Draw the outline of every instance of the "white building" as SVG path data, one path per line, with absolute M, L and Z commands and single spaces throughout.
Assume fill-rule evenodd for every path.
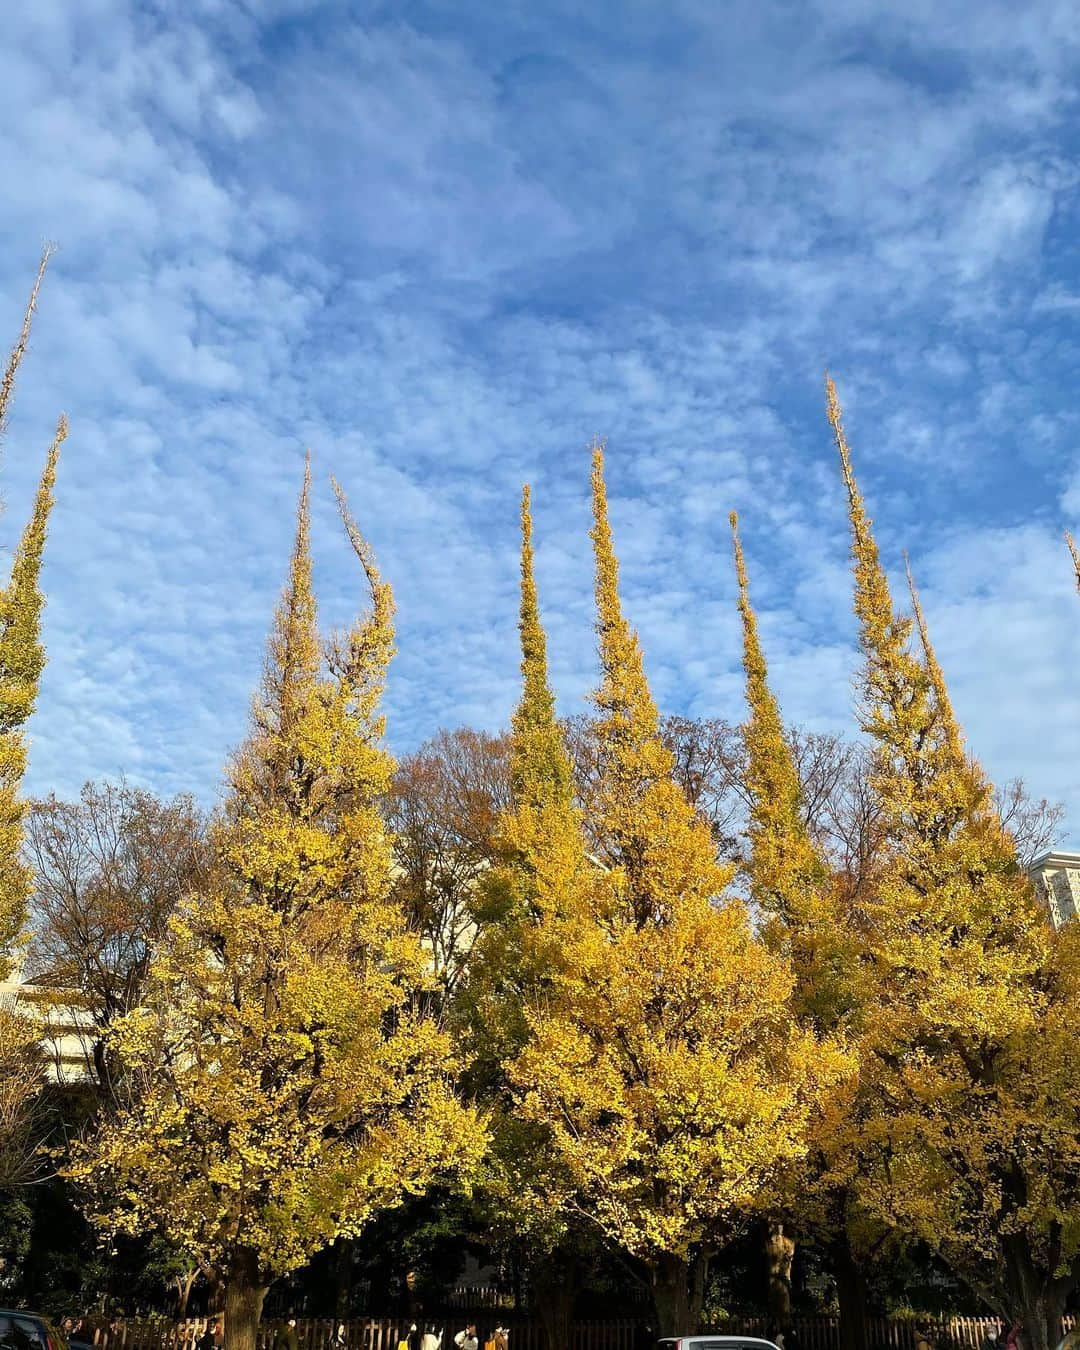
M 93 1046 L 100 1033 L 95 1030 L 92 1019 L 86 1009 L 79 1007 L 77 998 L 60 991 L 22 982 L 15 971 L 10 979 L 0 982 L 0 1003 L 42 1020 L 44 1031 L 42 1045 L 46 1058 L 47 1071 L 52 1081 L 61 1084 L 87 1081 L 93 1076 Z
M 1050 850 L 1036 857 L 1029 870 L 1037 888 L 1045 901 L 1052 924 L 1057 928 L 1071 919 L 1075 920 L 1080 914 L 1080 853 L 1057 850 Z

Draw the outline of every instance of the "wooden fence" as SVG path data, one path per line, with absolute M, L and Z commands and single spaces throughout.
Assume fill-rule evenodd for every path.
M 870 1350 L 914 1350 L 916 1324 L 926 1329 L 937 1350 L 981 1350 L 988 1339 L 997 1335 L 1001 1324 L 993 1318 L 953 1317 L 944 1319 L 868 1318 L 867 1335 Z M 300 1350 L 394 1350 L 409 1331 L 410 1318 L 354 1319 L 338 1323 L 330 1319 L 298 1319 L 296 1330 Z M 176 1323 L 160 1319 L 133 1320 L 95 1332 L 94 1343 L 103 1350 L 193 1350 L 196 1339 L 218 1318 L 199 1319 Z M 431 1318 L 435 1326 L 444 1330 L 443 1350 L 453 1350 L 453 1334 L 469 1322 L 477 1323 L 481 1345 L 500 1321 L 510 1329 L 510 1350 L 546 1350 L 540 1321 L 520 1313 L 471 1309 L 468 1314 L 456 1312 Z M 569 1350 L 644 1350 L 647 1333 L 644 1317 L 582 1322 L 572 1323 Z M 793 1318 L 793 1325 L 801 1350 L 839 1350 L 838 1322 L 834 1317 Z M 712 1327 L 716 1333 L 763 1337 L 767 1335 L 766 1319 L 745 1318 Z M 273 1350 L 275 1336 L 284 1323 L 278 1319 L 260 1323 L 256 1350 Z M 1064 1319 L 1064 1331 L 1073 1330 L 1080 1319 L 1070 1315 Z M 417 1315 L 416 1324 L 429 1320 Z

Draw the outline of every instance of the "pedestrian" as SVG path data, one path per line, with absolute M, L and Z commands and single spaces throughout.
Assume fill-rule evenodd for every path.
M 493 1339 L 495 1350 L 508 1350 L 509 1344 L 508 1340 L 509 1336 L 509 1329 L 500 1325 L 496 1328 Z
M 344 1350 L 347 1345 L 347 1333 L 345 1323 L 338 1323 L 331 1341 L 332 1350 Z
M 1000 1324 L 995 1323 L 992 1329 L 988 1331 L 986 1336 L 983 1341 L 981 1350 L 1004 1350 L 1004 1340 L 1003 1329 Z
M 476 1324 L 469 1324 L 464 1330 L 457 1333 L 454 1338 L 454 1342 L 459 1350 L 479 1350 L 479 1345 Z
M 915 1350 L 934 1350 L 933 1344 L 931 1340 L 928 1332 L 922 1324 L 916 1324 L 915 1329 Z
M 441 1330 L 436 1333 L 436 1329 L 434 1323 L 428 1323 L 421 1339 L 421 1345 L 420 1350 L 441 1350 L 443 1335 Z
M 422 1334 L 418 1328 L 417 1323 L 411 1323 L 407 1339 L 408 1350 L 421 1350 Z
M 215 1324 L 208 1318 L 202 1335 L 197 1340 L 195 1344 L 195 1350 L 216 1350 L 217 1343 L 216 1330 Z
M 284 1326 L 278 1330 L 274 1343 L 274 1350 L 299 1350 L 298 1334 L 296 1330 L 297 1322 L 295 1317 L 290 1317 Z

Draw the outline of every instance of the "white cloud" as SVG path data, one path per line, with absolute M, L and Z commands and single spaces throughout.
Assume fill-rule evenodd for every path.
M 1059 242 L 1076 209 L 1066 133 L 1078 36 L 1073 6 L 1042 2 L 1032 20 L 998 6 L 915 6 L 889 18 L 855 0 L 793 18 L 789 6 L 742 5 L 734 29 L 701 3 L 624 6 L 616 32 L 598 16 L 514 4 L 433 27 L 403 7 L 387 22 L 358 22 L 354 6 L 281 1 L 253 8 L 202 0 L 183 15 L 105 0 L 42 3 L 7 16 L 0 69 L 11 107 L 0 309 L 15 326 L 40 237 L 60 238 L 3 463 L 15 530 L 58 407 L 73 415 L 47 565 L 49 666 L 34 727 L 33 786 L 72 792 L 84 776 L 107 773 L 211 796 L 228 747 L 240 735 L 285 557 L 304 444 L 341 477 L 399 595 L 402 640 L 390 687 L 391 734 L 404 745 L 456 721 L 502 722 L 515 698 L 516 508 L 522 478 L 535 481 L 539 578 L 562 708 L 573 710 L 593 681 L 586 441 L 604 433 L 626 596 L 661 697 L 672 707 L 742 716 L 726 512 L 739 507 L 775 678 L 789 714 L 816 725 L 849 726 L 854 646 L 842 502 L 819 397 L 825 363 L 840 377 L 861 472 L 888 558 L 911 546 L 957 704 L 989 766 L 1080 802 L 1075 772 L 1072 603 L 1056 540 L 1057 504 L 1080 516 L 1070 340 L 1059 331 L 1080 285 Z M 328 622 L 345 621 L 363 594 L 324 490 L 316 505 L 318 578 Z

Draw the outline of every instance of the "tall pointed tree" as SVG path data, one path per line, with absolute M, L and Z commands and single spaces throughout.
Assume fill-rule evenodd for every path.
M 877 998 L 870 1036 L 880 1094 L 876 1113 L 863 1124 L 861 1194 L 879 1214 L 926 1241 L 1003 1316 L 1020 1321 L 1029 1350 L 1048 1350 L 1058 1336 L 1063 1301 L 1080 1278 L 1080 1234 L 1074 1220 L 1080 1201 L 1080 1085 L 1075 1044 L 1066 1047 L 1060 1033 L 1080 1001 L 1072 934 L 1056 942 L 990 800 L 990 784 L 976 762 L 963 754 L 963 742 L 919 604 L 915 607 L 925 652 L 921 661 L 909 646 L 910 622 L 898 618 L 854 474 L 834 385 L 827 382 L 827 405 L 847 489 L 855 580 L 855 606 L 864 656 L 860 716 L 876 747 L 876 780 L 888 833 L 888 858 L 879 881 L 871 946 Z M 1073 1074 L 1072 1087 L 1063 1086 L 1062 1068 Z
M 27 923 L 32 876 L 22 857 L 26 806 L 20 791 L 28 760 L 24 728 L 35 708 L 45 657 L 40 631 L 44 600 L 40 577 L 60 448 L 67 434 L 67 420 L 61 415 L 43 470 L 29 518 L 16 548 L 8 581 L 0 592 L 0 978 L 9 979 L 19 960 Z M 41 1154 L 35 1111 L 41 1079 L 40 1021 L 23 1007 L 4 1007 L 0 1015 L 0 1185 L 23 1181 L 33 1174 Z M 42 255 L 20 330 L 0 380 L 0 437 L 6 431 L 18 373 L 28 345 L 35 310 L 50 254 L 47 248 Z
M 507 1070 L 530 1039 L 529 1013 L 546 997 L 554 972 L 565 959 L 568 928 L 590 876 L 569 757 L 556 716 L 534 574 L 530 488 L 524 487 L 521 501 L 520 632 L 522 689 L 511 723 L 511 803 L 499 822 L 500 863 L 489 874 L 480 898 L 482 926 L 462 1004 L 466 1024 L 465 1043 L 473 1059 L 467 1076 L 481 1104 L 490 1111 L 493 1146 L 478 1187 L 485 1220 L 497 1240 L 513 1242 L 524 1255 L 526 1273 L 552 1350 L 566 1344 L 578 1274 L 591 1239 L 570 1204 L 573 1182 L 545 1124 L 522 1118 Z
M 749 594 L 749 585 L 736 512 L 730 515 L 743 635 L 748 719 L 742 731 L 747 754 L 746 783 L 750 798 L 750 880 L 752 897 L 767 920 L 765 934 L 792 960 L 797 980 L 798 1013 L 823 1031 L 833 1031 L 851 1006 L 858 946 L 848 928 L 829 869 L 810 836 L 804 815 L 801 784 L 777 700 L 768 683 L 768 671 Z
M 131 1099 L 75 1157 L 71 1172 L 86 1187 L 91 1215 L 109 1232 L 157 1231 L 225 1282 L 227 1350 L 252 1350 L 266 1287 L 340 1236 L 356 1234 L 370 1217 L 425 1189 L 434 1178 L 477 1160 L 483 1133 L 452 1093 L 448 1038 L 420 1009 L 417 996 L 425 984 L 425 955 L 390 896 L 391 845 L 380 812 L 393 763 L 384 747 L 380 700 L 393 644 L 393 597 L 338 491 L 343 522 L 371 590 L 372 610 L 321 649 L 311 574 L 308 469 L 302 490 L 288 581 L 277 613 L 250 736 L 233 761 L 227 805 L 212 834 L 217 867 L 208 887 L 182 904 L 151 966 L 143 1006 L 120 1022 L 114 1037 L 133 1089 Z
M 575 1184 L 582 1212 L 638 1265 L 651 1288 L 662 1335 L 692 1331 L 700 1312 L 709 1259 L 776 1170 L 805 1151 L 805 1129 L 814 1093 L 831 1068 L 811 1035 L 795 1027 L 790 1013 L 791 969 L 753 936 L 744 904 L 723 895 L 732 871 L 716 861 L 709 831 L 672 779 L 672 759 L 660 738 L 658 714 L 645 676 L 640 645 L 622 611 L 600 451 L 593 455 L 594 552 L 601 683 L 595 696 L 599 826 L 608 854 L 596 868 L 544 1002 L 531 1012 L 532 1038 L 513 1068 L 527 1117 L 545 1125 Z
M 861 968 L 861 938 L 853 914 L 844 906 L 842 891 L 810 837 L 804 816 L 801 784 L 779 706 L 769 684 L 767 666 L 749 593 L 749 583 L 736 512 L 730 514 L 742 626 L 748 719 L 742 730 L 746 753 L 746 784 L 750 799 L 750 847 L 749 874 L 752 898 L 763 916 L 763 940 L 791 962 L 795 978 L 794 1009 L 801 1024 L 824 1036 L 835 1038 L 842 1029 L 847 1042 L 855 1039 Z M 821 1157 L 826 1144 L 816 1117 L 811 1126 L 811 1156 L 793 1170 L 777 1193 L 777 1205 L 766 1221 L 766 1248 L 772 1316 L 784 1326 L 790 1313 L 790 1276 L 794 1234 L 810 1235 L 832 1248 L 837 1259 L 842 1343 L 858 1344 L 863 1310 L 847 1296 L 853 1268 L 845 1227 L 846 1197 L 841 1189 L 821 1184 L 821 1176 L 833 1171 L 834 1160 Z M 857 1086 L 855 1054 L 851 1056 L 842 1094 L 833 1096 L 832 1111 L 849 1111 Z
M 26 806 L 19 795 L 28 757 L 23 728 L 33 711 L 46 658 L 39 633 L 44 598 L 39 584 L 60 448 L 68 433 L 66 417 L 61 415 L 44 467 L 28 521 L 14 555 L 9 581 L 0 593 L 0 976 L 10 976 L 16 945 L 26 923 L 32 875 L 20 856 Z M 0 381 L 0 436 L 6 431 L 19 368 L 26 351 L 41 286 L 51 253 L 48 248 L 43 252 L 19 333 Z

